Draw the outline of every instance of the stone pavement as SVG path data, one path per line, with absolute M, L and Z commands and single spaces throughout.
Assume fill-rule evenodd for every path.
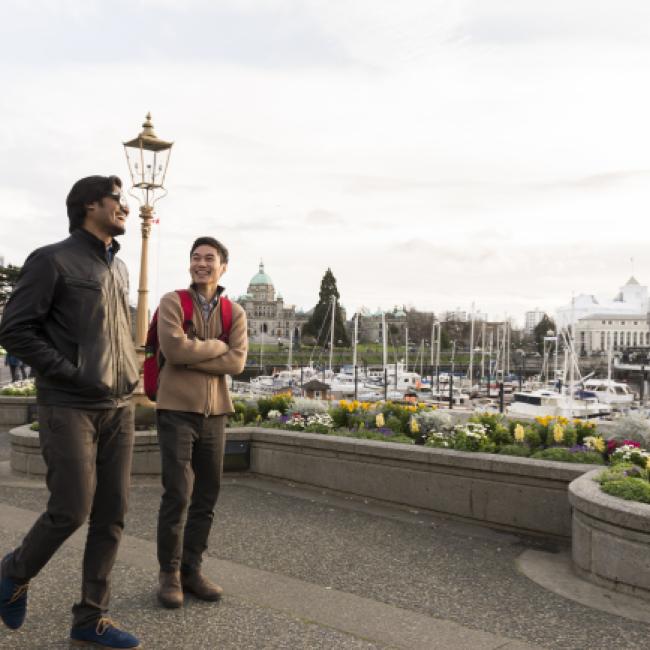
M 221 604 L 206 604 L 188 598 L 183 610 L 162 610 L 156 603 L 155 524 L 160 491 L 157 479 L 139 479 L 134 482 L 126 532 L 114 574 L 111 616 L 142 639 L 144 648 L 241 649 L 409 649 L 520 650 L 538 648 L 596 650 L 647 648 L 650 635 L 650 604 L 600 590 L 573 577 L 566 566 L 567 549 L 549 542 L 524 538 L 418 512 L 408 511 L 244 475 L 227 475 L 218 507 L 205 571 L 223 585 L 227 594 Z M 67 647 L 70 606 L 78 595 L 83 534 L 82 530 L 70 539 L 32 584 L 26 625 L 16 633 L 0 627 L 0 648 L 43 649 Z M 18 541 L 47 501 L 47 493 L 42 482 L 12 475 L 0 453 L 0 550 L 2 554 Z

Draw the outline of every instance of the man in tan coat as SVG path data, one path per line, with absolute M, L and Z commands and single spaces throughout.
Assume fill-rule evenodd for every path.
M 217 338 L 222 334 L 221 295 L 224 289 L 218 283 L 228 264 L 228 250 L 218 241 L 210 237 L 199 237 L 192 246 L 190 256 L 191 293 L 193 302 L 192 324 L 184 329 L 182 305 L 177 291 L 162 296 L 159 308 L 158 332 L 160 347 L 164 360 L 160 371 L 157 398 L 157 426 L 161 453 L 163 490 L 158 521 L 158 558 L 160 566 L 158 599 L 167 608 L 181 607 L 185 591 L 203 600 L 218 601 L 223 590 L 201 574 L 202 553 L 206 550 L 221 482 L 225 441 L 226 416 L 234 411 L 225 376 L 242 373 L 247 355 L 247 325 L 245 311 L 236 303 L 232 303 L 232 324 L 227 344 Z

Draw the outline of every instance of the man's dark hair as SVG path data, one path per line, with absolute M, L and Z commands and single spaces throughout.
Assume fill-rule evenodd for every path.
M 82 226 L 86 216 L 88 204 L 98 201 L 112 193 L 115 186 L 122 188 L 122 181 L 115 175 L 107 176 L 93 175 L 79 180 L 73 185 L 67 197 L 66 202 L 67 210 L 69 221 L 69 233 Z
M 222 263 L 228 263 L 228 251 L 225 246 L 213 237 L 204 236 L 196 239 L 193 244 L 190 253 L 190 258 L 197 247 L 204 245 L 209 246 L 217 250 Z

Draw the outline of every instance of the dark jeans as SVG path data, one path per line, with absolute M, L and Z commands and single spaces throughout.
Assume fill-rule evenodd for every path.
M 165 410 L 157 410 L 157 427 L 161 453 L 163 493 L 161 501 L 158 524 L 158 558 L 161 571 L 170 572 L 181 570 L 186 574 L 200 571 L 203 553 L 206 549 L 221 482 L 225 441 L 225 428 L 226 416 L 221 415 L 208 417 L 195 413 Z
M 46 512 L 39 517 L 20 545 L 8 559 L 2 570 L 16 581 L 27 581 L 37 575 L 67 538 L 90 518 L 84 556 L 81 601 L 73 606 L 73 626 L 84 627 L 90 625 L 107 612 L 110 594 L 110 576 L 124 526 L 124 517 L 126 513 L 134 437 L 133 405 L 117 409 L 93 410 L 39 406 L 38 414 L 41 449 L 47 466 L 47 484 L 50 494 Z M 55 601 L 59 594 L 53 593 L 51 597 Z

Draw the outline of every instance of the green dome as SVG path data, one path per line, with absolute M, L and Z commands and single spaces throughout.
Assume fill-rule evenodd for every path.
M 250 285 L 273 285 L 271 278 L 264 272 L 264 266 L 263 262 L 260 262 L 259 271 L 252 279 L 250 282 Z

